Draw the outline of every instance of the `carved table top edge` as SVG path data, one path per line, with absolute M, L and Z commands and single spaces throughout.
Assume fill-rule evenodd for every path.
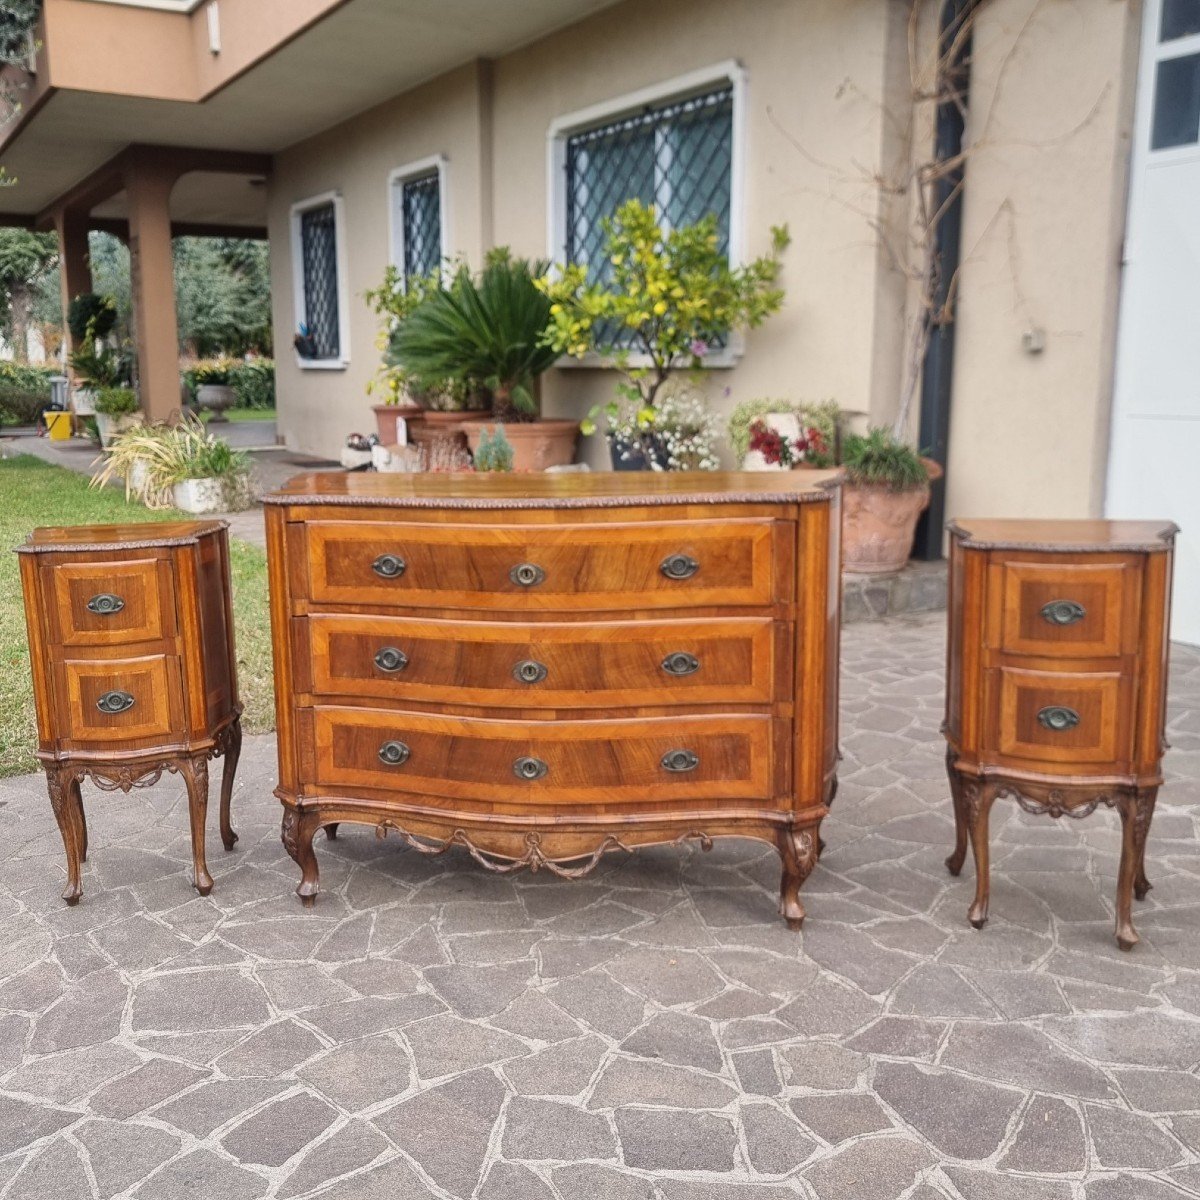
M 174 522 L 79 526 L 49 526 L 35 528 L 27 537 L 25 542 L 13 548 L 16 554 L 107 552 L 175 547 L 196 544 L 202 538 L 229 528 L 228 521 L 219 519 L 193 522 L 180 521 Z
M 1170 521 L 1044 520 L 960 519 L 947 522 L 946 530 L 962 547 L 977 550 L 1010 550 L 1047 553 L 1080 552 L 1122 553 L 1164 552 L 1172 548 L 1179 526 Z

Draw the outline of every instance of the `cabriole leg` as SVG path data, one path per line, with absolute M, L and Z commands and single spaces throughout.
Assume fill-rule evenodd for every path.
M 335 822 L 324 826 L 326 838 L 329 840 L 336 840 L 340 822 Z
M 777 843 L 782 862 L 782 874 L 779 907 L 779 912 L 791 930 L 801 930 L 806 913 L 799 897 L 799 889 L 815 866 L 817 859 L 817 834 L 815 829 L 786 830 L 779 831 Z
M 962 788 L 965 814 L 969 825 L 969 832 L 976 870 L 976 895 L 968 914 L 970 923 L 978 930 L 987 922 L 990 888 L 989 835 L 990 810 L 995 797 L 993 791 L 982 789 L 978 783 L 968 783 Z
M 79 780 L 70 767 L 47 767 L 47 783 L 50 801 L 63 841 L 66 854 L 68 882 L 62 893 L 63 900 L 70 905 L 76 904 L 82 895 L 81 878 L 81 865 L 85 841 Z
M 207 869 L 205 850 L 205 832 L 208 796 L 208 765 L 206 757 L 198 756 L 184 761 L 181 768 L 186 784 L 188 793 L 194 877 L 194 886 L 200 895 L 205 896 L 212 892 L 213 880 Z
M 1116 906 L 1116 937 L 1118 945 L 1122 950 L 1130 950 L 1140 939 L 1133 926 L 1131 912 L 1133 894 L 1144 876 L 1144 857 L 1146 838 L 1156 796 L 1156 788 L 1125 795 L 1120 801 L 1120 814 L 1122 822 L 1122 848 L 1119 866 Z
M 314 905 L 319 888 L 319 870 L 312 843 L 319 822 L 310 816 L 303 816 L 293 808 L 285 807 L 281 828 L 281 838 L 285 848 L 293 859 L 301 867 L 302 876 L 296 892 L 305 908 Z
M 230 808 L 235 774 L 240 756 L 242 741 L 240 718 L 234 720 L 230 727 L 225 751 L 221 785 L 220 808 L 220 829 L 222 841 L 226 851 L 231 851 L 239 838 L 231 824 Z
M 948 779 L 952 797 L 955 825 L 955 847 L 951 855 L 946 858 L 945 864 L 951 875 L 958 876 L 965 861 L 969 837 L 969 820 L 964 798 L 962 777 L 953 765 L 954 759 L 953 752 L 949 752 L 946 760 Z
M 1146 875 L 1145 866 L 1145 857 L 1146 845 L 1155 807 L 1158 788 L 1145 789 L 1141 794 L 1141 804 L 1146 807 L 1145 828 L 1142 837 L 1137 871 L 1135 875 L 1133 890 L 1135 898 L 1139 901 L 1143 900 L 1152 887 Z

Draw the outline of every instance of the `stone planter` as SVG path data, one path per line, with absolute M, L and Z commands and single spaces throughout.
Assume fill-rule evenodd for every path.
M 503 424 L 504 433 L 513 449 L 513 469 L 517 471 L 544 471 L 547 467 L 568 465 L 573 461 L 579 430 L 578 421 L 561 419 L 541 419 L 530 422 L 507 422 Z M 461 423 L 472 453 L 477 450 L 484 429 L 494 429 L 496 421 L 472 419 Z
M 174 485 L 173 493 L 175 506 L 183 511 L 196 514 L 222 511 L 226 508 L 224 480 L 218 478 L 184 479 Z
M 929 503 L 930 488 L 928 483 L 918 488 L 898 491 L 878 486 L 843 485 L 843 570 L 850 573 L 872 575 L 898 572 L 905 566 L 911 553 L 917 520 Z M 932 460 L 922 459 L 929 473 L 929 483 L 941 477 L 943 468 Z
M 96 393 L 92 388 L 80 386 L 74 389 L 71 400 L 72 408 L 77 416 L 89 416 L 95 414 L 95 407 Z
M 229 421 L 224 412 L 235 404 L 236 397 L 234 389 L 230 385 L 200 384 L 196 391 L 196 403 L 198 408 L 211 413 L 210 423 L 221 423 Z
M 95 417 L 102 448 L 107 448 L 114 437 L 142 423 L 142 413 L 129 413 L 117 415 L 113 415 L 97 412 Z

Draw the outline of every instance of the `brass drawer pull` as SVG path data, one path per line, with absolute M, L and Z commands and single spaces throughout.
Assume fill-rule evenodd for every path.
M 548 668 L 542 663 L 532 660 L 523 660 L 515 665 L 512 672 L 514 678 L 520 682 L 528 684 L 536 684 L 545 680 L 548 674 Z
M 410 758 L 410 748 L 404 743 L 397 740 L 389 740 L 382 745 L 377 753 L 380 761 L 389 766 L 396 766 L 403 765 Z
M 671 675 L 679 677 L 685 676 L 695 673 L 700 667 L 700 660 L 695 656 L 685 652 L 675 652 L 667 656 L 661 663 L 662 670 Z
M 523 587 L 530 587 L 538 585 L 544 581 L 546 576 L 544 569 L 534 563 L 522 563 L 510 568 L 509 577 L 512 582 Z
M 513 772 L 518 778 L 531 781 L 544 777 L 548 772 L 548 765 L 542 760 L 532 757 L 522 757 L 515 760 L 513 764 Z
M 667 752 L 661 759 L 661 764 L 664 769 L 671 772 L 681 773 L 694 770 L 699 764 L 699 757 L 693 751 L 682 749 Z
M 385 578 L 397 578 L 405 572 L 407 564 L 402 557 L 392 554 L 382 554 L 373 561 L 371 568 L 378 576 Z
M 101 593 L 92 597 L 87 601 L 86 608 L 94 614 L 104 616 L 116 614 L 124 608 L 126 602 L 119 596 L 108 593 Z
M 1038 722 L 1045 728 L 1055 732 L 1061 732 L 1069 730 L 1077 726 L 1080 722 L 1080 716 L 1077 711 L 1065 706 L 1048 706 L 1040 710 L 1037 715 Z
M 387 672 L 395 672 L 403 670 L 408 664 L 408 658 L 401 649 L 387 646 L 378 650 L 374 657 L 374 663 L 381 670 Z
M 127 711 L 135 705 L 135 697 L 129 692 L 118 690 L 110 690 L 100 695 L 96 702 L 97 709 L 108 714 L 117 714 Z
M 1047 603 L 1040 609 L 1040 614 L 1047 623 L 1058 626 L 1068 626 L 1082 620 L 1086 615 L 1086 608 L 1074 600 L 1059 599 Z
M 697 560 L 685 554 L 673 554 L 664 559 L 660 565 L 660 571 L 666 578 L 676 580 L 686 579 L 696 574 L 700 565 Z

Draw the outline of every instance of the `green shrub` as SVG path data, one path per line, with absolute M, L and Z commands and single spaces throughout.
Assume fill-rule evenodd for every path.
M 112 416 L 120 416 L 132 414 L 139 411 L 138 396 L 131 388 L 114 387 L 100 390 L 97 394 L 95 400 L 95 409 L 97 413 Z
M 267 410 L 275 408 L 275 366 L 272 359 L 259 358 L 241 362 L 232 374 L 232 385 L 237 396 L 237 407 L 258 410 Z
M 51 397 L 51 378 L 59 372 L 54 368 L 22 365 L 0 360 L 0 424 L 34 424 L 49 404 Z
M 118 315 L 115 297 L 88 292 L 76 296 L 70 303 L 68 309 L 67 324 L 75 344 L 80 345 L 89 339 L 103 340 L 114 329 Z

